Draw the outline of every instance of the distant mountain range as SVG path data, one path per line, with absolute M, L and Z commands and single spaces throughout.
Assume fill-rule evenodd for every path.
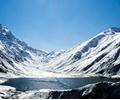
M 53 51 L 49 53 L 46 52 L 41 50 L 37 50 L 29 46 L 24 42 L 16 38 L 8 28 L 0 24 L 0 73 L 11 73 L 15 75 L 19 75 L 27 73 L 29 73 L 32 71 L 37 70 L 38 72 L 42 70 L 49 71 L 47 72 L 62 73 L 72 75 L 78 75 L 82 74 L 87 75 L 85 74 L 94 75 L 113 76 L 119 76 L 120 74 L 120 28 L 113 27 L 106 30 L 100 33 L 94 37 L 76 47 L 72 48 L 67 51 L 62 51 L 64 50 L 57 52 Z

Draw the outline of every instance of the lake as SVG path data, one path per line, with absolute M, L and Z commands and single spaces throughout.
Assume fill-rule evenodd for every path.
M 112 82 L 116 82 L 120 81 L 120 79 L 103 78 L 101 78 L 103 77 L 83 77 L 79 78 L 18 78 L 10 79 L 4 83 L 2 83 L 2 85 L 6 85 L 14 87 L 18 90 L 21 91 L 35 90 L 44 89 L 58 89 L 56 90 L 61 89 L 71 89 L 78 88 L 85 85 L 98 82 L 107 81 Z

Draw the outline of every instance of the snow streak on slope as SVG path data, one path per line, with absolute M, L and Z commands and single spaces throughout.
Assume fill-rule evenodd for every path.
M 65 52 L 59 56 L 50 60 L 47 66 L 49 66 L 51 71 L 53 70 L 60 73 L 62 72 L 70 74 L 70 73 L 77 74 L 81 73 L 88 74 L 94 74 L 111 75 L 117 75 L 119 74 L 120 64 L 120 29 L 118 28 L 113 27 L 109 29 L 103 32 L 102 32 L 96 36 L 89 40 L 76 47 L 69 50 L 70 51 Z

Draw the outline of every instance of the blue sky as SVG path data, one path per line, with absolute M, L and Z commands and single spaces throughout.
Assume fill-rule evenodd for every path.
M 55 50 L 64 49 L 68 49 L 87 40 L 95 35 L 100 32 L 108 28 L 113 26 L 120 27 L 120 0 L 0 0 L 0 23 L 1 23 L 11 29 L 15 36 L 20 39 L 23 40 L 29 44 L 29 45 L 38 49 L 43 49 L 48 51 Z

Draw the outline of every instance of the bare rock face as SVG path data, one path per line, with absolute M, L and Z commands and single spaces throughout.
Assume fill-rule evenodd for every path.
M 115 99 L 120 98 L 120 83 L 115 83 L 101 82 L 103 83 L 98 83 L 85 86 L 81 88 L 72 90 L 64 91 L 52 91 L 49 93 L 49 97 L 47 98 L 58 99 Z

